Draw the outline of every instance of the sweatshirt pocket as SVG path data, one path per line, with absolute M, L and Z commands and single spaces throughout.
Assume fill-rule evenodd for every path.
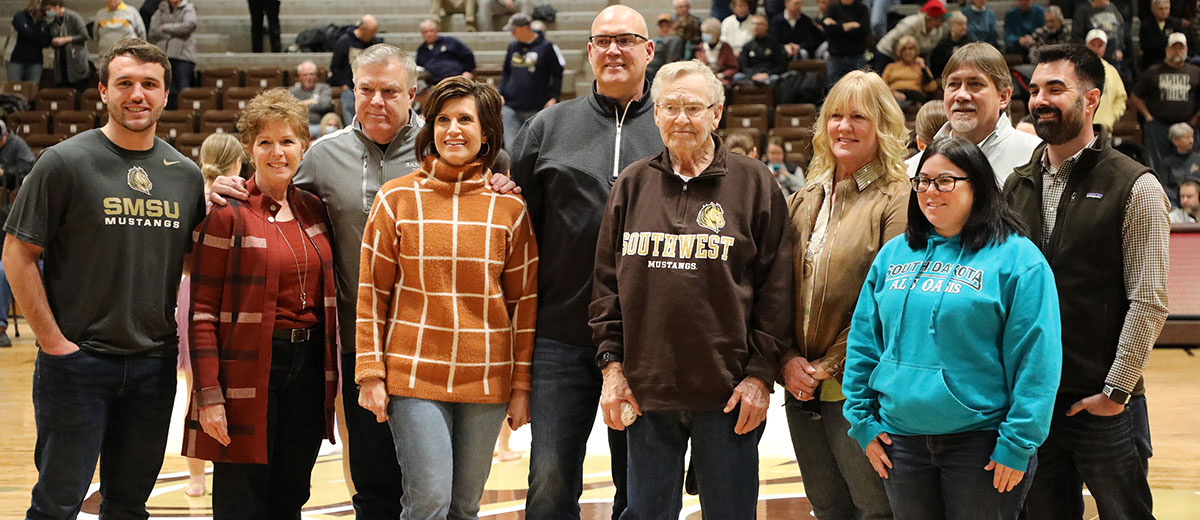
M 988 422 L 987 415 L 964 404 L 947 385 L 944 372 L 941 368 L 917 366 L 884 359 L 880 361 L 869 381 L 869 386 L 879 393 L 879 408 L 881 418 L 885 424 L 897 428 L 901 434 L 933 435 L 966 431 Z

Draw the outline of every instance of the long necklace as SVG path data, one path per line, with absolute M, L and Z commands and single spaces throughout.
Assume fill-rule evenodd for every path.
M 301 309 L 307 306 L 307 301 L 306 284 L 308 276 L 308 271 L 309 259 L 307 249 L 301 241 L 300 245 L 305 257 L 304 269 L 301 272 L 298 255 L 276 220 L 272 218 L 272 221 L 292 253 L 296 265 L 297 273 L 297 277 L 300 284 Z M 298 219 L 292 218 L 297 222 L 297 226 L 301 228 L 302 241 L 303 239 L 303 229 L 299 224 Z

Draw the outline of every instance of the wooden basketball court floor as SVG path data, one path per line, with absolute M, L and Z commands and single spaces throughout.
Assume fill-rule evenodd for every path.
M 1200 518 L 1200 406 L 1194 404 L 1200 394 L 1200 359 L 1185 349 L 1165 348 L 1154 351 L 1146 376 L 1154 451 L 1149 476 L 1155 499 L 1155 515 L 1161 520 L 1191 520 Z M 31 376 L 36 352 L 28 331 L 10 349 L 0 349 L 0 519 L 23 518 L 36 475 L 32 457 L 36 432 L 31 399 Z M 795 463 L 782 406 L 782 393 L 776 390 L 760 452 L 759 518 L 766 520 L 812 518 L 802 482 Z M 152 518 L 211 518 L 210 496 L 191 498 L 182 492 L 187 480 L 184 459 L 178 455 L 181 438 L 179 421 L 184 405 L 185 388 L 181 378 L 167 456 L 156 488 L 148 505 Z M 527 426 L 513 434 L 512 448 L 523 451 L 525 456 L 513 462 L 493 462 L 480 517 L 501 520 L 521 519 L 526 489 L 529 431 Z M 324 445 L 313 475 L 313 495 L 304 510 L 304 518 L 318 519 L 354 517 L 342 473 L 341 445 Z M 596 419 L 585 465 L 585 489 L 581 505 L 584 520 L 608 519 L 613 487 L 608 469 L 608 452 L 600 419 Z M 698 498 L 684 495 L 681 519 L 700 520 Z M 94 481 L 80 518 L 96 518 L 98 484 Z M 1098 518 L 1089 499 L 1087 518 Z

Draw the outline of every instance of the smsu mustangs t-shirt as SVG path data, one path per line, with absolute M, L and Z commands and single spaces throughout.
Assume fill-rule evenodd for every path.
M 64 336 L 88 352 L 118 355 L 176 356 L 178 344 L 175 305 L 184 259 L 191 246 L 191 233 L 205 215 L 203 181 L 198 166 L 159 138 L 149 151 L 132 151 L 117 147 L 98 129 L 84 132 L 44 151 L 22 186 L 4 228 L 10 235 L 44 248 L 43 276 L 48 303 Z

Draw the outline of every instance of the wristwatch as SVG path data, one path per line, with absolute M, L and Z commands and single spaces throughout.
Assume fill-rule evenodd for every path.
M 1115 403 L 1122 405 L 1127 405 L 1131 398 L 1131 395 L 1127 392 L 1121 389 L 1106 384 L 1103 389 L 1103 394 Z
M 606 368 L 610 363 L 615 362 L 622 362 L 623 358 L 619 355 L 615 353 L 611 352 L 602 352 L 598 357 L 597 366 L 602 370 Z

